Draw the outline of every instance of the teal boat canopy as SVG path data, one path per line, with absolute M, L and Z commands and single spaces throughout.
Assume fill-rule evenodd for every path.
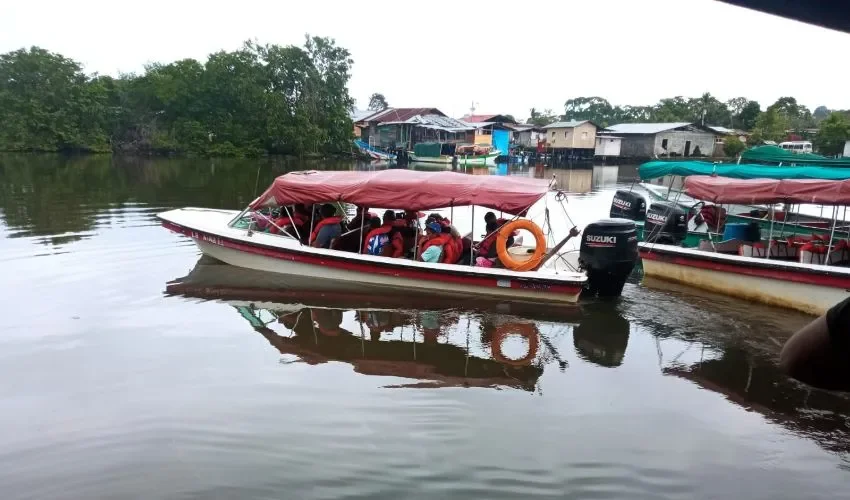
M 850 167 L 850 159 L 846 158 L 828 158 L 817 154 L 809 153 L 795 153 L 774 145 L 763 145 L 753 147 L 748 149 L 741 154 L 741 160 L 749 162 L 772 163 L 787 165 L 808 165 L 830 167 Z
M 699 161 L 652 161 L 642 164 L 639 168 L 639 175 L 642 180 L 659 178 L 670 175 L 681 176 L 685 177 L 695 175 L 714 175 L 722 177 L 741 179 L 755 179 L 759 178 L 778 179 L 802 179 L 845 180 L 850 179 L 850 169 L 822 166 L 801 166 L 797 167 L 773 166 L 754 164 L 734 164 L 714 163 Z

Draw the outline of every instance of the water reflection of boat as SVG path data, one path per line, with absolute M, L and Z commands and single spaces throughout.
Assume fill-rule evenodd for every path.
M 203 256 L 189 274 L 167 284 L 167 294 L 221 301 L 231 306 L 259 333 L 282 354 L 293 355 L 310 364 L 338 361 L 350 363 L 358 373 L 418 379 L 422 381 L 407 386 L 426 387 L 465 386 L 496 387 L 500 386 L 534 390 L 545 364 L 561 358 L 549 338 L 537 326 L 558 318 L 563 322 L 576 317 L 580 313 L 573 307 L 557 311 L 528 304 L 484 302 L 477 300 L 467 303 L 430 296 L 382 294 L 368 287 L 346 287 L 337 282 L 288 278 L 237 268 Z
M 586 360 L 605 367 L 618 367 L 623 363 L 630 333 L 630 322 L 610 309 L 610 304 L 594 304 L 601 307 L 587 306 L 582 320 L 573 330 L 574 345 L 578 355 Z
M 730 401 L 759 414 L 793 431 L 811 438 L 830 451 L 844 453 L 850 452 L 850 435 L 847 416 L 850 412 L 850 401 L 843 395 L 809 388 L 788 378 L 778 370 L 773 360 L 758 359 L 742 349 L 724 348 L 718 358 L 700 361 L 689 366 L 675 365 L 663 369 L 664 373 L 687 379 L 703 388 L 723 395 Z

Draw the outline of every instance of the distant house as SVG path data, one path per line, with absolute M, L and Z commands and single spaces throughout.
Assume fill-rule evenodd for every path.
M 597 127 L 599 126 L 588 120 L 582 121 L 566 121 L 556 122 L 543 127 L 546 132 L 547 147 L 554 149 L 585 150 L 593 151 L 595 148 Z
M 491 114 L 480 114 L 476 115 L 466 115 L 459 120 L 475 128 L 473 143 L 479 145 L 485 144 L 494 146 L 497 149 L 507 154 L 510 145 L 513 141 L 513 130 L 512 125 L 516 124 L 515 120 L 507 115 Z
M 518 146 L 532 149 L 536 148 L 540 142 L 546 140 L 546 131 L 539 127 L 529 124 L 518 124 L 511 126 L 513 133 L 513 143 Z
M 684 157 L 699 156 L 712 156 L 714 152 L 716 139 L 720 134 L 712 129 L 698 124 L 683 122 L 673 123 L 631 123 L 614 125 L 605 129 L 604 133 L 621 137 L 621 156 L 631 158 L 649 158 L 661 156 L 680 156 Z
M 594 156 L 603 158 L 610 157 L 619 157 L 621 152 L 622 137 L 610 135 L 606 135 L 601 133 L 596 136 L 596 143 L 594 152 Z
M 459 120 L 469 123 L 478 123 L 485 122 L 505 124 L 516 124 L 517 122 L 512 118 L 506 115 L 502 115 L 494 114 L 490 115 L 486 114 L 479 114 L 477 115 L 465 115 Z
M 724 150 L 724 141 L 730 137 L 735 137 L 744 144 L 747 144 L 749 133 L 744 131 L 720 126 L 707 126 L 717 133 L 715 140 L 714 156 L 724 157 L 727 156 Z
M 361 119 L 356 125 L 361 129 L 361 139 L 372 145 L 393 149 L 401 148 L 412 149 L 414 145 L 423 142 L 447 142 L 472 143 L 475 128 L 460 121 L 449 117 L 436 108 L 388 108 Z
M 376 111 L 372 110 L 360 110 L 354 109 L 349 115 L 351 119 L 354 124 L 354 128 L 353 133 L 356 138 L 361 138 L 362 134 L 361 128 L 356 124 L 365 118 L 376 113 Z

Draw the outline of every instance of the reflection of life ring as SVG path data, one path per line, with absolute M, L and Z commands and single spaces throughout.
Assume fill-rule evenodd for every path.
M 540 227 L 530 220 L 520 219 L 506 224 L 500 228 L 497 234 L 496 245 L 497 255 L 504 266 L 509 269 L 519 271 L 526 271 L 534 269 L 538 266 L 546 251 L 546 239 Z M 532 233 L 535 237 L 536 245 L 533 255 L 527 260 L 517 260 L 511 256 L 507 249 L 507 241 L 514 231 L 519 229 L 525 229 Z
M 539 345 L 539 339 L 538 332 L 535 326 L 531 324 L 519 323 L 507 323 L 495 329 L 491 341 L 491 348 L 492 356 L 497 362 L 516 366 L 525 366 L 530 364 L 536 357 Z M 517 359 L 510 359 L 505 356 L 502 351 L 502 344 L 509 335 L 518 335 L 526 338 L 528 345 L 528 352 L 523 358 Z

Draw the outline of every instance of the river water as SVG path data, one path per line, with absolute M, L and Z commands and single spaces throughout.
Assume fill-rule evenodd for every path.
M 0 155 L 0 494 L 4 499 L 189 498 L 832 498 L 844 496 L 850 483 L 850 399 L 840 394 L 809 389 L 781 375 L 775 363 L 783 341 L 809 317 L 641 279 L 636 272 L 617 302 L 586 302 L 578 307 L 536 309 L 344 288 L 302 280 L 281 280 L 202 259 L 191 241 L 160 228 L 154 214 L 173 207 L 196 206 L 240 209 L 276 176 L 293 169 L 381 168 L 344 162 L 286 162 L 279 160 L 194 160 Z M 522 168 L 476 169 L 473 174 L 554 177 L 571 194 L 565 207 L 578 226 L 606 215 L 614 189 L 634 181 L 634 166 L 598 166 L 569 169 Z M 469 223 L 459 210 L 455 220 Z

